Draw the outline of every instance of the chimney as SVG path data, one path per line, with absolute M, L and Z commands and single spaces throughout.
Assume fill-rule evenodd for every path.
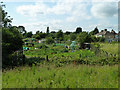
M 104 29 L 104 31 L 107 31 L 107 29 Z

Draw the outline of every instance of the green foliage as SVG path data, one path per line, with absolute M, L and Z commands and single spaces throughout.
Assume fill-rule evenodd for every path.
M 28 56 L 40 56 L 44 58 L 46 54 L 47 51 L 47 54 L 49 57 L 51 63 L 55 63 L 53 62 L 57 60 L 58 63 L 60 63 L 61 61 L 62 65 L 63 65 L 67 63 L 71 63 L 75 60 L 77 60 L 78 64 L 96 65 L 108 65 L 108 64 L 110 65 L 111 64 L 115 65 L 113 64 L 118 64 L 118 60 L 117 59 L 118 55 L 114 56 L 114 54 L 110 54 L 109 52 L 104 51 L 104 53 L 101 49 L 101 46 L 100 45 L 96 43 L 97 44 L 92 45 L 91 43 L 91 49 L 89 50 L 77 50 L 77 45 L 75 48 L 74 52 L 71 52 L 71 50 L 67 49 L 63 46 L 54 46 L 53 48 L 51 44 L 51 47 L 50 45 L 48 49 L 44 50 L 45 49 L 41 50 L 43 49 L 39 50 L 40 49 L 36 50 L 26 51 L 24 54 Z M 104 64 L 103 63 L 102 59 L 106 59 L 104 61 Z
M 2 23 L 3 25 L 2 26 L 6 28 L 6 27 L 10 27 L 11 25 L 12 20 L 14 19 L 7 15 L 9 14 L 2 8 L 7 7 L 2 3 L 0 3 L 0 9 L 2 16 L 1 14 L 2 18 Z
M 111 56 L 112 51 L 117 54 L 118 53 L 116 50 L 118 47 L 116 43 L 115 44 L 101 43 L 100 44 L 96 43 L 94 44 L 95 48 L 99 48 L 101 50 L 105 50 L 103 53 L 103 51 L 97 55 L 96 56 L 95 51 L 89 50 L 76 50 L 73 52 L 70 51 L 72 50 L 65 49 L 64 46 L 57 46 L 49 45 L 49 49 L 46 49 L 46 51 L 48 55 L 49 62 L 45 60 L 46 56 L 45 51 L 45 49 L 39 49 L 35 50 L 34 48 L 30 48 L 32 49 L 28 51 L 24 51 L 24 53 L 26 56 L 27 57 L 25 61 L 26 61 L 26 65 L 29 65 L 30 67 L 27 66 L 23 67 L 18 67 L 12 70 L 6 71 L 3 72 L 3 84 L 2 84 L 4 88 L 7 87 L 17 87 L 22 88 L 20 87 L 33 88 L 63 88 L 61 87 L 66 88 L 98 88 L 118 88 L 118 55 L 114 56 L 113 53 Z M 64 50 L 68 50 L 68 52 L 64 52 Z M 38 44 L 34 46 L 35 47 L 40 45 Z M 105 51 L 107 51 L 108 55 L 107 55 Z M 107 48 L 112 48 L 112 49 L 113 50 L 109 49 Z M 16 83 L 11 83 L 11 82 L 15 82 Z M 115 48 L 112 47 L 117 47 Z
M 105 38 L 103 37 L 99 37 L 97 38 L 99 42 L 104 42 L 105 40 Z
M 91 30 L 90 35 L 94 35 L 98 33 L 99 33 L 99 31 L 97 27 L 92 31 Z
M 62 30 L 59 30 L 56 34 L 56 38 L 61 39 L 59 40 L 63 40 L 63 34 Z
M 13 52 L 18 50 L 22 48 L 23 41 L 22 40 L 22 36 L 16 28 L 13 27 L 9 29 L 3 28 L 2 31 L 2 39 L 3 37 L 2 41 L 3 55 L 5 54 L 9 54 L 13 53 Z
M 45 33 L 40 33 L 38 30 L 34 36 L 33 34 L 33 37 L 39 40 L 46 37 L 48 35 Z
M 65 39 L 64 37 L 64 43 L 66 43 L 68 39 L 69 40 L 70 39 L 70 35 L 68 35 L 64 34 Z
M 81 32 L 78 37 L 77 39 L 80 44 L 81 45 L 86 42 L 91 42 L 91 40 L 90 35 L 86 32 Z
M 91 35 L 91 41 L 93 42 L 97 42 L 99 40 L 93 35 Z
M 74 34 L 70 34 L 70 40 L 73 41 L 76 39 L 76 35 Z
M 46 36 L 49 37 L 53 37 L 51 38 L 55 39 L 55 33 L 50 33 Z
M 31 38 L 33 34 L 31 33 L 33 32 L 29 32 L 25 34 L 26 39 L 27 38 Z
M 46 43 L 48 44 L 50 44 L 54 43 L 54 39 L 52 37 L 48 37 L 47 39 L 46 37 Z
M 66 31 L 65 34 L 68 35 L 72 32 Z
M 104 42 L 105 40 L 105 38 L 103 37 L 96 37 L 93 35 L 91 35 L 91 42 Z
M 37 35 L 32 36 L 39 40 L 41 39 L 40 35 L 39 34 L 35 34 Z
M 3 72 L 3 85 L 2 83 L 3 88 L 12 88 L 10 87 L 19 88 L 118 88 L 118 66 L 119 60 L 118 55 L 119 51 L 117 51 L 118 47 L 116 47 L 116 43 L 112 44 L 105 43 L 100 44 L 96 43 L 91 45 L 91 49 L 89 50 L 84 49 L 82 50 L 78 49 L 79 45 L 78 47 L 76 44 L 74 52 L 71 52 L 71 50 L 65 46 L 67 42 L 63 42 L 69 39 L 73 40 L 77 39 L 80 44 L 81 45 L 86 42 L 95 42 L 100 41 L 100 42 L 104 41 L 104 38 L 95 38 L 93 35 L 99 32 L 98 31 L 97 27 L 89 34 L 86 32 L 82 32 L 82 31 L 81 27 L 76 29 L 76 33 L 80 33 L 78 34 L 73 34 L 69 35 L 70 33 L 63 34 L 62 30 L 59 30 L 55 35 L 55 31 L 54 33 L 49 33 L 49 27 L 47 27 L 47 33 L 48 34 L 37 31 L 35 35 L 33 36 L 37 39 L 41 39 L 46 37 L 46 43 L 50 45 L 48 45 L 35 43 L 35 46 L 30 49 L 31 50 L 25 51 L 24 52 L 25 56 L 23 61 L 23 52 L 19 53 L 19 51 L 22 47 L 22 38 L 23 38 L 21 34 L 23 31 L 19 31 L 17 27 L 15 26 L 13 27 L 9 25 L 11 21 L 12 20 L 7 17 L 7 13 L 3 10 L 2 15 L 3 13 L 3 27 L 2 31 L 3 37 L 2 43 L 3 51 L 3 67 L 10 66 L 21 66 L 24 62 L 26 66 L 22 67 L 17 67 L 8 71 L 4 69 Z M 55 37 L 61 41 L 61 46 L 53 45 Z M 32 37 L 32 32 L 28 32 L 25 37 Z M 46 54 L 48 59 L 46 62 Z M 67 39 L 63 39 L 66 38 L 67 35 Z
M 117 65 L 113 66 L 92 66 L 80 65 L 76 65 L 76 66 L 72 64 L 70 65 L 66 65 L 63 67 L 55 67 L 53 64 L 49 65 L 48 63 L 44 63 L 39 66 L 35 66 L 31 67 L 32 68 L 25 66 L 27 67 L 19 67 L 13 70 L 3 72 L 2 75 L 2 87 L 5 88 L 41 88 L 118 88 L 118 67 Z M 47 65 L 44 65 L 45 64 Z
M 78 33 L 82 32 L 82 28 L 81 27 L 77 27 L 76 32 L 74 33 Z
M 22 49 L 23 42 L 22 39 L 23 38 L 21 34 L 16 26 L 11 26 L 10 22 L 11 23 L 12 22 L 10 16 L 7 16 L 7 12 L 5 12 L 5 9 L 4 11 L 2 7 L 2 16 L 3 14 L 2 21 L 3 19 L 2 23 L 3 21 L 2 32 L 2 63 L 3 67 L 9 66 L 13 65 L 13 60 L 11 58 L 13 57 L 11 57 L 14 52 Z

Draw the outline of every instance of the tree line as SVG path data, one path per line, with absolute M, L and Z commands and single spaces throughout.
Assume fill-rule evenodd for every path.
M 34 33 L 33 35 L 32 32 L 26 32 L 23 37 L 26 38 L 34 38 L 40 40 L 44 38 L 45 40 L 46 38 L 46 43 L 49 44 L 55 43 L 54 42 L 55 40 L 64 41 L 71 40 L 69 41 L 74 41 L 75 40 L 81 43 L 87 42 L 91 43 L 89 42 L 104 42 L 105 39 L 103 37 L 99 37 L 97 38 L 96 39 L 95 34 L 99 33 L 99 31 L 97 27 L 93 30 L 90 32 L 82 31 L 82 28 L 81 27 L 77 27 L 75 31 L 73 32 L 68 32 L 70 31 L 63 32 L 62 30 L 58 30 L 58 32 L 52 31 L 50 33 L 49 27 L 47 27 L 46 32 L 46 33 L 41 32 L 43 31 L 39 32 L 41 31 L 36 31 L 35 35 Z

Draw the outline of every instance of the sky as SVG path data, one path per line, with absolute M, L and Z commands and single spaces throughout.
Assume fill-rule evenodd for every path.
M 11 0 L 2 0 L 6 6 L 5 10 L 8 12 L 8 16 L 9 15 L 13 18 L 12 25 L 19 26 L 21 25 L 25 27 L 25 28 L 28 32 L 31 31 L 34 33 L 39 30 L 39 31 L 46 32 L 47 27 L 49 26 L 51 32 L 52 31 L 56 31 L 61 30 L 64 32 L 69 31 L 73 32 L 75 31 L 77 27 L 82 27 L 83 31 L 85 31 L 89 32 L 93 30 L 97 26 L 99 30 L 100 31 L 104 29 L 108 29 L 110 32 L 113 28 L 117 33 L 118 29 L 118 0 L 102 0 L 104 1 L 98 0 L 28 0 L 23 0 L 19 1 Z

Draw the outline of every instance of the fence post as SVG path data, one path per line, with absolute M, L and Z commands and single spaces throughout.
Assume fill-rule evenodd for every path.
M 46 60 L 49 61 L 48 56 L 47 54 L 46 56 Z

